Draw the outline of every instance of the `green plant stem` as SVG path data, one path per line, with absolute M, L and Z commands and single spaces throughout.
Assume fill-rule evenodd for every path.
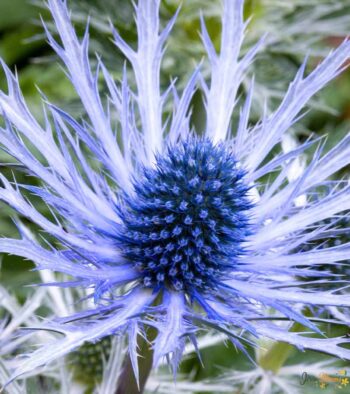
M 265 370 L 271 371 L 276 374 L 279 370 L 285 363 L 294 348 L 293 346 L 283 342 L 278 342 L 271 347 L 264 356 L 261 357 L 259 361 L 260 366 Z
M 140 357 L 138 358 L 139 374 L 139 386 L 138 386 L 133 369 L 131 359 L 128 353 L 124 360 L 122 372 L 118 380 L 117 390 L 116 388 L 115 394 L 142 394 L 144 390 L 147 380 L 150 374 L 152 368 L 153 358 L 153 351 L 151 346 L 151 342 L 154 338 L 156 334 L 154 330 L 150 329 L 147 334 L 147 338 L 146 339 L 141 336 L 138 337 L 138 341 L 139 353 Z
M 291 353 L 295 350 L 295 347 L 287 343 L 283 342 L 276 342 L 258 361 L 260 366 L 265 370 L 269 370 L 276 374 L 285 363 L 289 357 Z M 294 323 L 289 332 L 299 332 L 303 331 L 303 326 L 298 323 Z

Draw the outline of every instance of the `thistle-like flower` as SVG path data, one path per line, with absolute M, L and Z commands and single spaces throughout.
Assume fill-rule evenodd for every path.
M 165 92 L 160 92 L 160 66 L 165 43 L 177 16 L 161 31 L 158 15 L 160 0 L 139 0 L 135 10 L 139 44 L 134 50 L 114 31 L 115 44 L 125 55 L 134 71 L 136 90 L 129 86 L 126 69 L 121 83 L 115 82 L 100 58 L 97 69 L 92 71 L 88 60 L 89 31 L 80 42 L 71 23 L 65 0 L 47 0 L 60 37 L 60 44 L 46 28 L 49 42 L 64 63 L 70 80 L 80 98 L 86 114 L 83 119 L 76 119 L 44 99 L 45 121 L 42 125 L 34 118 L 21 94 L 17 78 L 3 63 L 8 85 L 8 93 L 0 93 L 0 106 L 4 122 L 0 135 L 2 147 L 18 161 L 29 175 L 36 177 L 42 182 L 41 186 L 17 184 L 1 176 L 0 198 L 47 233 L 45 245 L 40 243 L 20 225 L 21 239 L 0 238 L 0 251 L 22 256 L 33 261 L 38 270 L 48 270 L 70 277 L 69 281 L 57 281 L 54 286 L 85 287 L 93 305 L 71 316 L 57 318 L 38 327 L 63 334 L 58 339 L 35 351 L 22 361 L 12 375 L 13 379 L 72 351 L 86 342 L 95 342 L 106 336 L 125 333 L 129 340 L 129 355 L 137 376 L 137 337 L 149 326 L 156 328 L 157 335 L 153 343 L 155 367 L 164 356 L 168 356 L 175 371 L 180 361 L 187 337 L 194 342 L 197 331 L 204 327 L 213 328 L 227 335 L 237 347 L 243 350 L 252 337 L 265 336 L 297 346 L 326 352 L 342 358 L 350 358 L 350 351 L 340 345 L 350 342 L 347 338 L 319 338 L 306 336 L 301 332 L 289 332 L 287 326 L 273 323 L 273 319 L 294 321 L 315 332 L 320 333 L 316 323 L 307 314 L 309 306 L 350 307 L 350 296 L 336 293 L 343 290 L 346 282 L 329 271 L 316 269 L 320 264 L 331 266 L 349 258 L 350 244 L 307 250 L 301 246 L 335 228 L 341 214 L 350 208 L 350 187 L 344 182 L 334 182 L 326 195 L 323 187 L 330 184 L 328 178 L 350 162 L 350 135 L 324 156 L 318 148 L 309 166 L 295 179 L 288 181 L 289 170 L 294 161 L 315 143 L 311 140 L 285 153 L 275 153 L 283 136 L 298 118 L 303 107 L 312 96 L 342 71 L 344 63 L 350 56 L 350 42 L 346 41 L 320 63 L 309 75 L 305 76 L 306 60 L 275 112 L 266 115 L 252 128 L 248 124 L 253 85 L 241 110 L 238 125 L 231 128 L 231 119 L 239 86 L 261 43 L 240 58 L 239 53 L 245 30 L 242 0 L 225 0 L 223 6 L 221 50 L 217 54 L 202 19 L 202 37 L 211 67 L 210 83 L 201 78 L 200 66 L 196 68 L 182 93 L 178 93 L 173 82 Z M 205 130 L 191 129 L 190 104 L 198 85 L 203 93 L 207 118 Z M 52 214 L 48 219 L 29 200 L 28 192 L 42 199 L 50 207 Z M 108 89 L 108 103 L 97 92 L 101 76 Z M 302 207 L 295 203 L 298 196 L 307 196 Z M 166 122 L 164 115 L 170 103 L 172 111 Z M 324 291 L 319 284 L 328 283 Z M 310 198 L 320 192 L 319 199 Z M 271 318 L 271 308 L 277 311 Z

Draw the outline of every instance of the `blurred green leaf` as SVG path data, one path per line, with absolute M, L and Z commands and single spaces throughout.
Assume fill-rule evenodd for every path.
M 38 10 L 27 0 L 0 0 L 0 31 L 2 30 L 11 28 L 22 23 L 27 23 L 30 18 L 38 17 Z

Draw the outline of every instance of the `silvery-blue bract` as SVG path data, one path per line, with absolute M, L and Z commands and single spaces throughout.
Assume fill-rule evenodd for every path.
M 34 118 L 21 94 L 16 76 L 3 64 L 8 84 L 8 93 L 0 92 L 0 106 L 4 122 L 0 135 L 2 147 L 24 166 L 27 173 L 39 179 L 42 186 L 17 184 L 1 175 L 0 198 L 51 236 L 50 243 L 40 244 L 21 226 L 21 239 L 1 238 L 0 251 L 21 256 L 34 261 L 38 270 L 50 270 L 73 278 L 68 282 L 60 282 L 55 285 L 88 288 L 95 307 L 42 325 L 61 334 L 56 341 L 34 351 L 18 365 L 14 378 L 70 352 L 87 341 L 96 341 L 107 335 L 125 333 L 129 339 L 129 352 L 137 375 L 137 335 L 148 326 L 156 327 L 158 334 L 154 342 L 154 367 L 168 354 L 175 371 L 188 338 L 194 342 L 200 327 L 214 328 L 224 333 L 241 349 L 254 338 L 265 336 L 303 348 L 317 349 L 343 358 L 350 358 L 350 351 L 340 345 L 350 342 L 347 338 L 310 337 L 273 321 L 270 313 L 277 321 L 285 318 L 301 323 L 306 329 L 320 333 L 314 322 L 304 314 L 312 307 L 325 306 L 349 307 L 350 297 L 345 292 L 346 278 L 334 277 L 330 270 L 318 270 L 318 266 L 331 267 L 349 258 L 350 244 L 306 250 L 301 247 L 311 240 L 323 238 L 335 228 L 338 220 L 350 207 L 350 189 L 346 182 L 329 182 L 329 177 L 350 162 L 350 139 L 349 135 L 324 156 L 319 148 L 305 170 L 297 178 L 289 179 L 289 170 L 294 161 L 315 143 L 309 141 L 285 153 L 276 153 L 283 136 L 297 120 L 301 110 L 313 95 L 340 73 L 350 54 L 350 42 L 345 41 L 305 77 L 305 62 L 293 81 L 276 111 L 266 115 L 252 128 L 248 124 L 253 85 L 240 112 L 239 124 L 231 130 L 231 117 L 237 98 L 237 90 L 263 40 L 241 58 L 240 51 L 246 26 L 243 20 L 243 0 L 227 0 L 223 2 L 221 50 L 217 53 L 202 20 L 202 36 L 210 65 L 210 81 L 202 79 L 200 66 L 196 68 L 181 95 L 173 82 L 166 91 L 160 91 L 160 67 L 165 43 L 177 15 L 161 30 L 158 15 L 160 0 L 140 0 L 135 7 L 138 37 L 138 49 L 133 49 L 114 31 L 115 46 L 127 57 L 135 76 L 136 91 L 129 86 L 126 69 L 122 81 L 116 82 L 98 57 L 97 69 L 92 71 L 88 57 L 89 35 L 79 40 L 70 21 L 66 0 L 47 0 L 60 37 L 60 43 L 46 30 L 48 40 L 65 65 L 68 76 L 84 107 L 86 115 L 78 119 L 44 100 L 44 125 Z M 198 133 L 190 128 L 191 100 L 196 89 L 200 89 L 205 99 L 206 127 Z M 44 216 L 24 196 L 23 191 L 29 191 L 43 200 L 52 210 L 51 220 Z M 106 105 L 98 90 L 98 81 L 101 74 L 109 92 Z M 171 115 L 166 119 L 164 106 L 172 108 Z M 303 204 L 296 204 L 298 196 L 305 196 Z M 315 196 L 326 185 L 328 192 Z

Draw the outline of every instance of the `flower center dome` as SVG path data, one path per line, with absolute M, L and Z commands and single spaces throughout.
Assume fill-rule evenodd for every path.
M 195 288 L 213 288 L 222 277 L 236 265 L 238 256 L 243 253 L 242 244 L 249 232 L 248 212 L 252 205 L 247 195 L 249 189 L 244 181 L 245 172 L 239 167 L 231 151 L 222 143 L 215 145 L 208 139 L 191 138 L 168 148 L 164 154 L 157 156 L 155 168 L 143 168 L 139 177 L 134 182 L 135 195 L 131 196 L 124 196 L 121 212 L 125 227 L 120 237 L 121 249 L 127 259 L 133 262 L 142 275 L 145 287 L 167 286 L 177 290 Z

